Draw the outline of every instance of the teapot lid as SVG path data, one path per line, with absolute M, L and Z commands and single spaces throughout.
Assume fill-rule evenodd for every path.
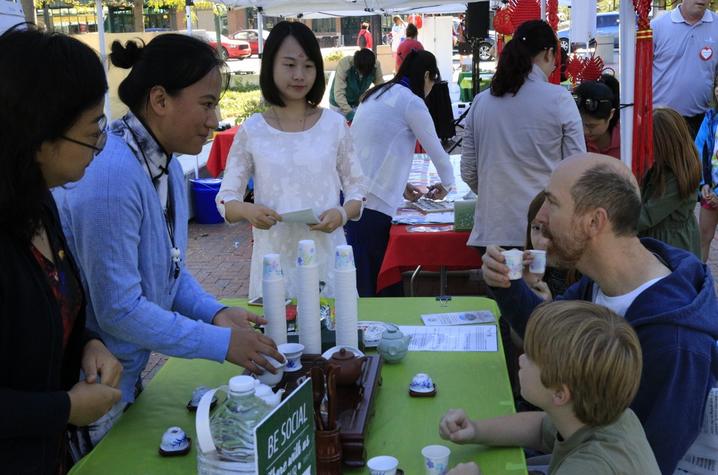
M 345 349 L 347 348 L 341 348 L 341 349 L 333 354 L 331 358 L 333 360 L 349 360 L 355 358 L 355 357 L 354 353 L 350 350 Z
M 386 324 L 386 330 L 382 333 L 382 338 L 389 340 L 400 339 L 404 337 L 404 335 L 399 329 L 399 327 L 393 324 Z

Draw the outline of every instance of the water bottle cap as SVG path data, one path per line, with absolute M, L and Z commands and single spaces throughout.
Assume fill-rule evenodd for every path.
M 254 378 L 244 375 L 232 377 L 229 381 L 229 388 L 231 392 L 240 393 L 252 392 L 254 389 Z

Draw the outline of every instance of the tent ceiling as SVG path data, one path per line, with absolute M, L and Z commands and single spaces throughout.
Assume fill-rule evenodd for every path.
M 456 4 L 456 1 L 446 0 L 212 0 L 218 3 L 222 3 L 231 7 L 262 7 L 264 15 L 277 16 L 295 16 L 300 13 L 305 14 L 320 12 L 331 12 L 331 14 L 342 14 L 339 12 L 350 12 L 354 14 L 362 11 L 364 15 L 390 13 L 398 11 L 406 11 L 423 7 L 440 7 L 444 5 Z M 487 0 L 473 0 L 477 1 L 489 1 Z

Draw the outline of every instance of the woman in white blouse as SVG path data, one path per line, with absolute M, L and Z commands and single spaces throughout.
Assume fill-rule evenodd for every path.
M 551 171 L 561 159 L 586 151 L 581 118 L 574 99 L 565 87 L 547 82 L 556 66 L 557 38 L 550 26 L 540 19 L 522 23 L 502 52 L 490 88 L 475 97 L 466 121 L 462 146 L 461 177 L 478 196 L 473 229 L 467 244 L 481 249 L 490 244 L 519 248 L 524 245 L 527 209 L 533 197 L 546 187 Z
M 274 27 L 266 41 L 260 74 L 260 84 L 264 98 L 271 106 L 266 112 L 254 114 L 242 124 L 231 147 L 221 189 L 216 198 L 219 211 L 230 224 L 246 218 L 252 225 L 254 241 L 250 274 L 249 298 L 260 297 L 262 290 L 262 263 L 264 254 L 280 253 L 289 297 L 296 297 L 296 261 L 298 241 L 306 239 L 315 240 L 320 278 L 326 285 L 324 295 L 333 296 L 333 261 L 335 246 L 346 243 L 342 226 L 350 219 L 359 219 L 365 192 L 365 179 L 355 158 L 350 135 L 343 116 L 333 111 L 317 107 L 325 91 L 322 56 L 316 38 L 310 29 L 302 23 L 282 21 Z M 320 224 L 282 223 L 281 214 L 311 208 L 320 219 Z M 255 203 L 243 203 L 244 192 L 250 176 L 255 178 Z M 344 205 L 340 206 L 340 190 L 344 195 Z
M 438 172 L 441 182 L 430 187 L 429 198 L 443 198 L 454 185 L 454 176 L 449 158 L 436 134 L 435 127 L 424 100 L 440 77 L 435 56 L 427 51 L 415 51 L 408 55 L 393 79 L 368 91 L 357 109 L 351 129 L 358 159 L 369 182 L 369 188 L 362 220 L 346 224 L 347 240 L 353 246 L 357 270 L 358 294 L 363 297 L 376 296 L 376 281 L 388 242 L 391 222 L 397 208 L 403 203 L 402 192 L 407 199 L 416 200 L 421 196 L 418 190 L 407 182 L 410 172 L 417 139 L 428 153 Z M 381 295 L 397 295 L 392 291 Z

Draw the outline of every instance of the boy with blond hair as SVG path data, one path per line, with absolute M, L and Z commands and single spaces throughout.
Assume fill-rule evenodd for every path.
M 642 360 L 640 344 L 632 327 L 623 319 L 607 308 L 583 301 L 558 301 L 537 307 L 528 322 L 524 340 L 525 353 L 521 356 L 519 376 L 522 396 L 545 412 L 526 412 L 485 420 L 470 420 L 463 410 L 449 410 L 440 423 L 440 437 L 460 444 L 471 443 L 498 446 L 519 446 L 552 453 L 548 474 L 555 475 L 615 474 L 661 474 L 640 422 L 629 406 L 637 392 L 641 376 Z M 450 474 L 479 474 L 479 468 L 474 463 L 457 466 Z

